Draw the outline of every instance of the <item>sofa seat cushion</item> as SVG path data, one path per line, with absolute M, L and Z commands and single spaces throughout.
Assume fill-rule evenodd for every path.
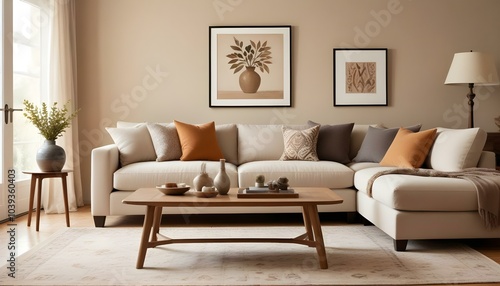
M 202 162 L 206 162 L 206 170 L 211 178 L 215 178 L 220 168 L 220 162 L 216 161 L 169 161 L 159 162 L 152 161 L 150 162 L 143 162 L 131 164 L 121 168 L 116 171 L 113 176 L 113 188 L 119 190 L 136 190 L 145 187 L 153 187 L 169 182 L 185 183 L 191 185 L 195 177 L 200 174 Z M 236 166 L 230 163 L 226 162 L 226 171 L 231 181 L 231 187 L 237 187 L 238 179 L 237 170 Z
M 379 163 L 371 162 L 352 162 L 347 164 L 345 164 L 349 167 L 355 171 L 355 172 L 363 169 L 376 167 L 380 167 L 380 165 Z
M 398 210 L 407 211 L 476 211 L 478 206 L 477 193 L 473 184 L 467 180 L 455 178 L 428 177 L 394 174 L 380 176 L 373 183 L 371 194 L 372 198 L 387 206 Z M 375 167 L 360 170 L 355 173 L 354 180 L 354 184 L 357 190 L 361 192 L 367 193 L 367 186 L 369 181 L 373 175 L 380 171 L 392 169 L 394 167 Z
M 353 183 L 354 171 L 345 165 L 336 162 L 328 161 L 289 161 L 270 160 L 266 161 L 256 161 L 243 164 L 238 167 L 239 186 L 242 187 L 254 186 L 256 176 L 261 174 L 265 176 L 267 182 L 278 179 L 280 177 L 287 177 L 291 188 L 296 187 L 317 187 L 340 188 L 347 188 L 352 187 Z

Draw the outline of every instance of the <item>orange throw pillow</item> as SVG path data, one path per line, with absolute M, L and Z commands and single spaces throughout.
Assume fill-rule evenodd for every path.
M 224 158 L 217 141 L 215 129 L 215 122 L 211 122 L 200 125 L 193 125 L 173 120 L 176 127 L 182 150 L 182 155 L 180 160 L 184 161 L 195 160 L 207 160 L 216 161 Z
M 414 132 L 404 128 L 400 128 L 397 134 L 385 155 L 379 164 L 382 166 L 392 166 L 408 168 L 418 168 L 422 166 L 433 143 L 436 136 L 437 129 L 432 129 L 414 133 Z

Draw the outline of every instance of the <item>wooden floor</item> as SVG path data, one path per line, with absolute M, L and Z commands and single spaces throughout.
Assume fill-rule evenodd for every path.
M 263 221 L 271 225 L 281 226 L 285 225 L 302 225 L 302 216 L 299 214 L 259 214 L 257 215 L 195 215 L 189 216 L 189 222 L 182 216 L 169 216 L 168 219 L 162 219 L 162 225 L 170 225 L 191 227 L 192 226 L 218 226 L 261 225 Z M 0 246 L 6 246 L 8 243 L 8 237 L 7 232 L 11 227 L 15 227 L 17 240 L 18 255 L 21 255 L 39 243 L 47 239 L 53 234 L 62 228 L 66 227 L 64 214 L 44 214 L 42 210 L 40 221 L 40 229 L 37 233 L 35 229 L 35 216 L 33 217 L 31 227 L 27 227 L 27 214 L 18 218 L 13 222 L 4 223 L 0 224 Z M 500 239 L 478 239 L 476 240 L 463 240 L 463 242 L 500 264 Z M 106 228 L 119 227 L 142 227 L 143 220 L 143 216 L 125 216 L 121 217 L 107 217 L 106 224 Z M 89 205 L 78 209 L 78 212 L 70 212 L 71 227 L 94 227 Z M 322 225 L 346 225 L 346 220 L 344 214 L 320 214 Z M 483 286 L 492 285 L 500 285 L 500 283 L 495 283 L 491 284 L 460 284 L 463 285 L 479 285 Z

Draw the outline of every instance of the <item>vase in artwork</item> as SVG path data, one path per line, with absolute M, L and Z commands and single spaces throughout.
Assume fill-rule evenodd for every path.
M 36 157 L 36 161 L 41 171 L 48 172 L 57 172 L 61 171 L 66 161 L 66 157 L 65 150 L 61 147 L 55 144 L 55 140 L 45 140 L 43 144 L 37 152 Z
M 201 170 L 200 174 L 195 177 L 193 181 L 193 186 L 195 190 L 201 192 L 203 187 L 205 186 L 209 187 L 214 186 L 214 182 L 212 178 L 210 177 L 206 171 L 206 163 L 203 162 L 201 166 Z
M 255 71 L 255 67 L 246 67 L 246 68 L 240 75 L 239 79 L 239 83 L 241 90 L 245 93 L 256 93 L 260 86 L 261 80 L 261 79 L 260 75 L 256 72 Z
M 220 159 L 220 168 L 219 172 L 214 179 L 214 185 L 218 191 L 220 195 L 225 195 L 229 192 L 230 186 L 230 181 L 229 177 L 226 172 L 225 165 L 225 159 Z

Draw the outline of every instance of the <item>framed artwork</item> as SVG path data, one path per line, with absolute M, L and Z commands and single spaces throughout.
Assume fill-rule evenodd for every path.
M 387 76 L 387 49 L 383 48 L 373 49 L 340 49 L 334 49 L 333 59 L 334 71 L 333 87 L 334 97 L 334 106 L 388 106 Z
M 291 26 L 209 26 L 209 107 L 291 107 Z

